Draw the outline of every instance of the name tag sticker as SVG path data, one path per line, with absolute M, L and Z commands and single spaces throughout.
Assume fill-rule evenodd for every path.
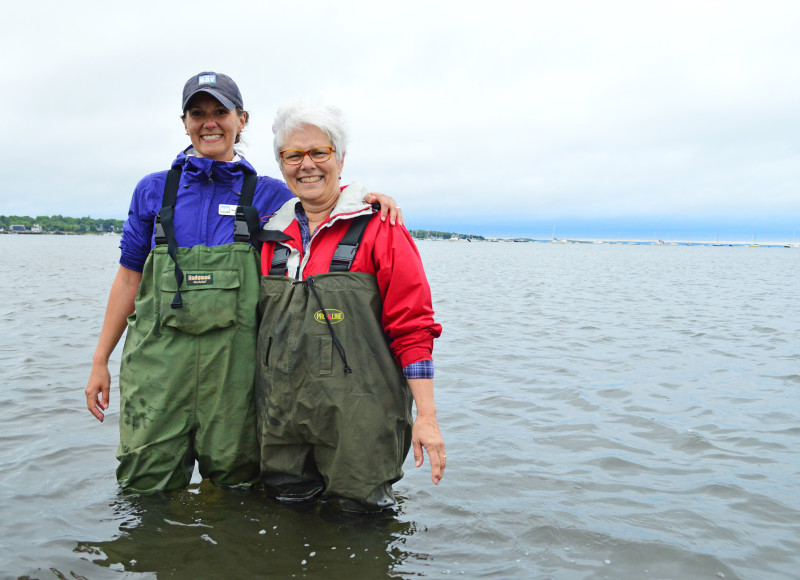
M 219 204 L 219 215 L 235 216 L 237 207 L 236 205 L 224 204 Z

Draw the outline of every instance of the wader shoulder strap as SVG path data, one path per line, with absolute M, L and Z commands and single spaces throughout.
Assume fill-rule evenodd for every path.
M 177 191 L 182 170 L 173 168 L 168 171 L 162 197 L 162 210 L 168 207 L 174 209 L 177 197 Z M 168 239 L 165 230 L 165 226 L 161 211 L 156 215 L 155 234 L 155 242 L 157 245 L 168 244 Z M 174 236 L 174 226 L 173 228 L 173 238 Z
M 156 218 L 155 233 L 155 244 L 167 244 L 169 254 L 172 258 L 175 265 L 175 277 L 177 284 L 177 289 L 171 305 L 172 308 L 182 308 L 180 289 L 184 275 L 177 262 L 177 254 L 178 246 L 174 232 L 174 210 L 177 197 L 177 192 L 181 173 L 180 169 L 173 168 L 168 171 L 162 200 L 162 206 Z
M 347 231 L 341 240 L 332 258 L 329 269 L 330 272 L 344 272 L 349 271 L 366 228 L 371 219 L 377 214 L 370 213 L 352 219 Z
M 270 266 L 269 275 L 274 275 L 285 276 L 287 272 L 287 264 L 290 251 L 288 247 L 276 243 L 274 247 L 273 259 Z M 271 242 L 281 242 L 291 239 L 291 236 L 282 232 L 275 230 L 260 230 L 256 239 L 260 242 L 270 241 Z
M 234 241 L 239 242 L 248 242 L 255 239 L 260 229 L 260 220 L 257 209 L 252 204 L 257 181 L 257 176 L 253 174 L 247 174 L 244 178 L 242 189 L 239 200 L 239 204 L 236 211 Z
M 349 271 L 365 230 L 369 222 L 376 214 L 366 214 L 352 219 L 345 234 L 338 244 L 331 261 L 329 269 L 330 272 L 338 272 Z M 290 251 L 288 247 L 276 244 L 268 275 L 280 275 L 285 276 L 287 272 L 287 264 Z M 282 241 L 290 239 L 288 235 L 281 232 L 261 230 L 258 240 L 265 241 Z

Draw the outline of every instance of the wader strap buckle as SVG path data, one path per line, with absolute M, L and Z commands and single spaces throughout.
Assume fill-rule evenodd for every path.
M 165 234 L 163 225 L 161 221 L 161 217 L 160 212 L 156 215 L 155 232 L 155 245 L 162 245 L 167 243 L 167 239 Z
M 257 234 L 260 229 L 260 222 L 257 209 L 251 205 L 252 203 L 257 182 L 257 176 L 253 174 L 247 174 L 244 179 L 236 212 L 235 222 L 234 237 L 234 242 L 248 242 L 255 239 Z
M 290 254 L 290 248 L 276 243 L 274 246 L 273 258 L 269 270 L 269 275 L 285 276 L 287 272 L 287 268 L 288 258 Z M 260 242 L 283 242 L 291 239 L 291 236 L 280 231 L 274 230 L 260 230 L 256 239 Z
M 250 238 L 250 233 L 244 216 L 243 207 L 237 206 L 234 235 L 234 242 L 248 242 Z
M 329 272 L 344 272 L 349 271 L 351 267 L 365 230 L 368 224 L 375 214 L 371 213 L 359 216 L 351 220 L 350 226 L 338 245 L 331 260 L 329 268 Z
M 288 259 L 291 250 L 285 246 L 276 246 L 274 250 L 273 258 L 268 275 L 286 275 Z

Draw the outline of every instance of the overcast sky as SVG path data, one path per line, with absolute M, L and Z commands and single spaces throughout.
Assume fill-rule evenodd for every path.
M 398 198 L 410 227 L 467 229 L 476 233 L 537 234 L 558 224 L 560 230 L 600 223 L 622 229 L 625 223 L 667 228 L 680 223 L 719 229 L 800 231 L 800 1 L 584 1 L 384 2 L 366 1 L 114 2 L 29 0 L 4 8 L 0 53 L 2 57 L 5 140 L 0 145 L 4 161 L 0 187 L 0 214 L 125 217 L 134 185 L 145 174 L 167 168 L 176 154 L 189 144 L 179 117 L 183 83 L 201 70 L 224 72 L 236 79 L 251 115 L 245 154 L 260 173 L 280 177 L 271 149 L 271 122 L 277 105 L 298 96 L 335 104 L 345 110 L 352 137 L 342 176 Z

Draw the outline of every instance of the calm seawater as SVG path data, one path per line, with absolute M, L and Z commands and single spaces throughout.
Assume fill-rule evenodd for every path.
M 223 490 L 198 481 L 183 492 L 153 498 L 119 494 L 114 475 L 119 403 L 116 385 L 105 424 L 97 423 L 85 409 L 83 391 L 118 256 L 118 237 L 2 235 L 0 249 L 0 578 L 342 578 L 425 577 L 595 579 L 796 578 L 800 567 L 800 343 L 800 249 L 441 242 L 419 242 L 444 334 L 435 346 L 437 406 L 449 456 L 445 478 L 437 488 L 430 481 L 429 467 L 406 462 L 406 477 L 395 486 L 401 503 L 394 512 L 368 518 L 278 506 L 253 493 Z M 111 363 L 115 386 L 121 345 Z

